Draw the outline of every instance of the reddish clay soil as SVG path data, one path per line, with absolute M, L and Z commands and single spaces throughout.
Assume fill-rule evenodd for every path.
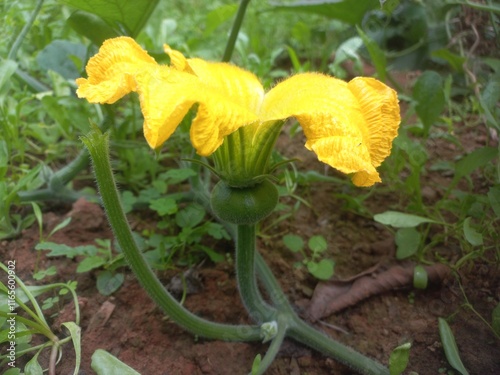
M 445 357 L 438 333 L 438 317 L 453 317 L 449 321 L 456 338 L 463 362 L 471 374 L 500 374 L 500 342 L 474 312 L 462 306 L 465 301 L 459 283 L 476 311 L 490 322 L 493 309 L 500 300 L 500 281 L 498 263 L 493 262 L 495 254 L 487 254 L 485 259 L 477 259 L 461 268 L 459 277 L 450 275 L 440 283 L 423 290 L 404 288 L 376 295 L 314 323 L 316 327 L 334 338 L 387 365 L 390 352 L 401 343 L 411 342 L 410 362 L 406 373 L 413 371 L 421 375 L 445 373 L 451 369 Z M 78 259 L 48 258 L 43 253 L 38 261 L 41 269 L 56 265 L 58 275 L 44 279 L 43 283 L 76 280 L 82 315 L 82 361 L 80 374 L 92 374 L 91 357 L 96 349 L 105 349 L 144 375 L 247 374 L 256 355 L 265 352 L 266 345 L 259 343 L 232 343 L 206 340 L 194 337 L 173 324 L 153 303 L 138 284 L 132 274 L 127 273 L 124 285 L 110 297 L 100 295 L 95 287 L 96 272 L 76 273 Z M 292 218 L 272 228 L 259 239 L 259 249 L 299 313 L 306 311 L 317 281 L 304 270 L 293 266 L 301 257 L 286 250 L 281 239 L 284 234 L 293 233 L 308 237 L 321 233 L 329 242 L 328 256 L 336 260 L 335 279 L 346 279 L 388 259 L 394 262 L 394 237 L 386 228 L 370 219 L 342 209 L 344 202 L 332 195 L 340 188 L 328 183 L 312 183 L 297 192 L 312 204 L 312 209 L 303 205 Z M 203 287 L 199 292 L 188 295 L 185 304 L 191 311 L 210 320 L 231 323 L 251 323 L 238 297 L 233 266 L 230 261 L 216 264 L 205 261 L 197 272 Z M 49 231 L 70 212 L 73 220 L 69 226 L 55 234 L 51 241 L 73 246 L 93 243 L 95 239 L 112 238 L 103 212 L 97 205 L 83 203 L 78 206 L 46 206 L 44 215 L 45 231 Z M 352 374 L 350 369 L 300 344 L 287 340 L 268 373 L 272 375 L 285 374 Z M 17 273 L 27 284 L 38 284 L 32 278 L 37 252 L 34 248 L 39 240 L 38 229 L 34 226 L 23 232 L 19 238 L 0 243 L 1 260 L 16 259 Z M 324 171 L 324 167 L 316 162 L 303 148 L 300 139 L 291 143 L 285 136 L 279 143 L 288 156 L 302 158 L 297 167 Z M 364 202 L 374 212 L 401 208 L 400 197 L 389 195 L 382 189 Z M 432 172 L 426 175 L 423 182 L 429 202 L 438 197 L 451 177 Z M 59 323 L 74 319 L 72 302 L 64 298 L 58 307 L 50 311 L 53 328 L 63 336 Z M 487 142 L 486 132 L 468 128 L 463 130 L 463 138 L 466 149 L 482 146 Z M 429 146 L 434 158 L 457 155 L 454 144 L 434 139 Z M 66 345 L 56 373 L 65 375 L 73 373 L 74 353 L 70 345 Z M 460 247 L 452 241 L 433 250 L 451 261 L 459 255 Z M 233 244 L 224 240 L 214 247 L 222 253 L 231 253 Z M 176 273 L 185 271 L 180 269 L 159 274 L 166 285 Z M 155 224 L 145 216 L 130 216 L 132 223 Z M 484 189 L 485 183 L 478 174 L 474 183 L 478 190 Z

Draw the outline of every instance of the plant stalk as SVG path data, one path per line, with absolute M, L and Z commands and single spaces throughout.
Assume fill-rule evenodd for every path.
M 210 322 L 195 315 L 182 306 L 165 288 L 150 267 L 143 255 L 138 249 L 122 208 L 111 167 L 109 156 L 109 134 L 104 134 L 94 125 L 93 131 L 82 139 L 90 153 L 98 186 L 109 221 L 115 235 L 123 251 L 124 257 L 137 278 L 149 295 L 167 314 L 177 324 L 196 335 L 208 338 L 232 341 L 251 341 L 260 339 L 260 327 L 241 325 L 237 326 Z
M 230 62 L 234 49 L 238 34 L 239 34 L 248 4 L 250 3 L 250 0 L 241 0 L 231 31 L 230 35 L 227 42 L 222 61 L 225 62 Z

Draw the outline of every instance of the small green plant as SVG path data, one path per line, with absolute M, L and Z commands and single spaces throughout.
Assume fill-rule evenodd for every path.
M 51 257 L 58 257 L 63 256 L 72 259 L 78 257 L 82 258 L 78 264 L 76 272 L 81 273 L 87 272 L 101 268 L 105 269 L 97 274 L 97 287 L 100 293 L 104 295 L 109 295 L 115 292 L 124 283 L 124 274 L 117 270 L 124 265 L 123 255 L 120 253 L 114 255 L 110 239 L 95 239 L 96 245 L 85 245 L 73 247 L 63 244 L 59 244 L 51 242 L 42 242 L 36 245 L 35 249 L 39 251 L 47 250 L 51 251 L 45 255 Z M 45 273 L 52 268 L 49 268 Z
M 324 253 L 328 248 L 327 243 L 324 237 L 320 235 L 312 236 L 307 243 L 308 252 L 306 249 L 305 243 L 302 237 L 292 234 L 288 234 L 283 237 L 283 244 L 290 250 L 295 253 L 300 253 L 304 257 L 302 261 L 295 264 L 298 267 L 305 266 L 310 274 L 321 280 L 328 280 L 333 276 L 335 263 L 332 259 L 324 258 Z
M 5 265 L 0 263 L 0 270 L 6 274 L 6 283 L 0 282 L 0 343 L 6 343 L 8 347 L 7 353 L 0 353 L 0 367 L 9 368 L 11 372 L 18 367 L 18 359 L 23 356 L 29 354 L 33 355 L 25 365 L 24 370 L 25 374 L 42 374 L 42 367 L 38 359 L 41 352 L 46 349 L 50 349 L 51 353 L 49 358 L 48 367 L 50 374 L 55 374 L 57 359 L 61 353 L 63 345 L 71 341 L 76 354 L 75 374 L 79 372 L 80 360 L 80 314 L 76 289 L 76 282 L 58 283 L 39 286 L 26 286 L 22 280 L 15 275 L 16 266 L 15 261 L 10 261 Z M 61 339 L 53 332 L 48 323 L 42 310 L 50 308 L 52 303 L 69 293 L 72 297 L 75 308 L 75 320 L 61 323 L 69 331 L 70 335 Z M 44 335 L 48 341 L 41 344 L 31 345 L 32 335 Z M 57 291 L 57 296 L 46 298 L 41 306 L 37 299 L 48 292 Z

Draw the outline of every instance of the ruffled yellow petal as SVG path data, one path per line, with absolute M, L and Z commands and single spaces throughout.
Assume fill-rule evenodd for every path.
M 139 72 L 155 68 L 156 64 L 155 60 L 146 53 L 133 39 L 126 37 L 120 37 L 106 40 L 101 47 L 97 55 L 91 58 L 86 67 L 88 78 L 80 78 L 76 80 L 78 86 L 77 93 L 78 97 L 85 98 L 90 102 L 95 103 L 106 103 L 110 104 L 115 102 L 130 92 L 136 90 L 136 83 L 133 77 Z
M 369 140 L 369 147 L 372 164 L 377 168 L 386 157 L 390 154 L 393 140 L 397 135 L 400 122 L 400 112 L 398 102 L 397 93 L 393 90 L 381 82 L 373 78 L 358 77 L 352 80 L 348 83 L 348 87 L 358 100 L 368 128 Z
M 371 163 L 368 148 L 362 142 L 362 138 L 356 138 L 337 136 L 332 137 L 325 137 L 315 142 L 312 146 L 312 150 L 318 155 L 318 159 L 323 162 L 332 166 L 343 173 L 349 174 L 353 174 L 353 182 L 358 186 L 370 186 L 377 182 L 381 181 L 379 175 L 374 167 Z
M 313 73 L 307 73 L 294 76 L 278 84 L 267 94 L 262 107 L 261 118 L 264 122 L 281 118 L 295 117 L 301 125 L 307 138 L 306 147 L 314 151 L 321 161 L 344 173 L 364 173 L 370 177 L 365 180 L 368 182 L 380 180 L 379 176 L 371 162 L 369 131 L 358 100 L 349 89 L 347 83 L 335 78 Z M 360 182 L 358 177 L 354 183 Z
M 226 63 L 218 63 L 208 62 L 201 59 L 188 59 L 188 64 L 199 79 L 204 84 L 241 107 L 246 108 L 250 111 L 257 113 L 264 98 L 265 92 L 259 79 L 252 73 L 230 64 Z
M 172 49 L 169 45 L 165 44 L 164 43 L 163 49 L 164 47 L 164 52 L 169 55 L 170 59 L 170 66 L 180 71 L 183 71 L 191 74 L 195 74 L 194 73 L 190 66 L 189 67 L 188 59 L 186 59 L 184 55 L 180 52 Z
M 190 133 L 192 144 L 200 155 L 207 156 L 213 153 L 223 141 L 224 137 L 233 132 L 238 128 L 247 124 L 258 120 L 256 114 L 241 106 L 216 90 L 200 82 L 196 76 L 164 66 L 160 66 L 155 69 L 144 72 L 136 76 L 141 107 L 144 117 L 144 133 L 150 147 L 157 148 L 163 144 L 172 134 L 192 106 L 197 103 L 198 107 L 197 115 L 191 125 Z

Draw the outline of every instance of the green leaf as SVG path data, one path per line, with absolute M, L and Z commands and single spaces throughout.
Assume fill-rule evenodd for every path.
M 457 54 L 453 53 L 447 48 L 440 48 L 442 49 L 435 50 L 431 52 L 431 57 L 439 58 L 445 60 L 451 67 L 454 71 L 461 73 L 463 72 L 463 65 L 466 60 L 466 58 Z
M 251 373 L 253 375 L 259 374 L 259 372 L 261 361 L 262 359 L 261 354 L 257 354 L 252 364 Z
M 106 262 L 104 258 L 100 256 L 90 256 L 86 258 L 81 262 L 79 264 L 76 271 L 78 273 L 82 273 L 90 271 L 90 270 L 98 268 L 105 264 Z
M 3 375 L 21 375 L 21 370 L 18 368 L 10 368 L 10 369 L 3 373 Z
M 483 239 L 482 234 L 476 231 L 471 225 L 471 217 L 468 217 L 464 220 L 463 224 L 463 228 L 464 236 L 469 243 L 474 246 L 478 246 L 483 244 Z
M 178 209 L 177 205 L 174 199 L 172 198 L 167 197 L 163 197 L 163 198 L 156 199 L 151 201 L 149 207 L 150 208 L 158 213 L 160 216 L 171 215 L 176 213 Z
M 395 242 L 397 246 L 396 257 L 398 259 L 405 259 L 415 254 L 418 250 L 420 245 L 421 239 L 421 235 L 415 228 L 411 227 L 409 228 L 402 228 L 397 230 L 395 237 Z
M 65 4 L 70 5 L 76 8 L 96 15 L 103 19 L 112 28 L 120 31 L 120 34 L 125 34 L 132 37 L 136 37 L 144 26 L 158 3 L 158 0 L 116 0 L 112 1 L 106 0 L 59 0 Z
M 72 339 L 74 350 L 75 348 L 75 367 L 73 375 L 78 375 L 81 361 L 81 328 L 73 322 L 66 322 L 61 324 L 66 327 L 69 331 Z
M 101 295 L 108 296 L 118 290 L 124 281 L 124 275 L 121 273 L 117 273 L 115 274 L 108 270 L 98 273 L 96 285 L 98 290 Z
M 411 343 L 406 343 L 397 347 L 391 352 L 389 360 L 389 369 L 390 375 L 398 375 L 402 373 L 406 368 L 408 364 L 411 346 Z
M 204 209 L 201 205 L 193 203 L 195 204 L 190 204 L 181 210 L 177 212 L 175 219 L 177 225 L 182 228 L 192 228 L 199 224 L 204 218 L 206 213 Z
M 304 249 L 304 241 L 300 236 L 291 234 L 286 234 L 288 235 L 283 236 L 283 242 L 286 247 L 293 252 L 298 252 Z
M 323 259 L 319 262 L 309 261 L 307 264 L 308 271 L 316 278 L 322 280 L 328 280 L 333 276 L 335 263 L 332 259 Z
M 203 251 L 209 257 L 212 262 L 217 263 L 224 262 L 222 261 L 226 260 L 225 256 L 221 254 L 206 246 L 200 246 L 200 247 Z
M 112 355 L 101 349 L 97 349 L 92 356 L 91 368 L 99 375 L 141 375 L 139 373 Z
M 487 195 L 491 206 L 493 210 L 497 217 L 498 218 L 500 218 L 500 186 L 495 186 L 490 188 Z
M 43 375 L 43 370 L 41 366 L 38 362 L 38 356 L 40 352 L 37 352 L 28 363 L 25 364 L 24 370 L 25 374 L 30 375 Z
M 392 226 L 396 228 L 408 228 L 415 227 L 423 223 L 438 223 L 431 219 L 415 215 L 409 214 L 393 211 L 386 211 L 386 212 L 379 214 L 374 215 L 374 220 L 382 224 Z
M 312 236 L 308 241 L 308 245 L 312 252 L 316 254 L 322 253 L 323 252 L 327 250 L 328 246 L 326 241 L 324 237 L 320 235 L 315 235 L 317 236 Z
M 14 60 L 4 59 L 3 58 L 0 62 L 0 94 L 3 90 L 5 86 L 6 88 L 9 82 L 10 84 L 11 80 L 10 79 L 17 69 L 18 65 Z
M 442 318 L 438 318 L 439 331 L 441 340 L 445 354 L 449 364 L 463 375 L 467 375 L 469 374 L 462 363 L 453 333 L 450 328 L 447 322 Z
M 84 245 L 75 247 L 71 247 L 65 244 L 60 244 L 49 242 L 43 242 L 36 245 L 35 248 L 37 250 L 51 250 L 46 256 L 51 256 L 49 257 L 58 256 L 64 256 L 70 259 L 80 255 L 86 255 L 95 254 L 97 250 L 96 246 L 90 245 Z
M 360 27 L 356 25 L 356 29 L 364 44 L 376 69 L 378 77 L 381 81 L 386 81 L 387 61 L 386 56 L 384 52 L 378 45 L 375 41 L 366 34 L 363 31 Z
M 54 40 L 38 53 L 37 58 L 37 62 L 42 70 L 51 70 L 56 72 L 66 79 L 75 79 L 81 76 L 80 70 L 71 59 L 75 57 L 82 62 L 86 60 L 86 48 L 84 45 L 70 42 L 65 40 Z
M 67 217 L 67 218 L 53 228 L 51 232 L 49 233 L 48 237 L 50 237 L 58 231 L 64 228 L 68 225 L 69 225 L 72 219 L 72 217 Z
M 286 4 L 271 2 L 270 6 L 273 6 L 275 10 L 287 10 L 302 13 L 312 13 L 321 15 L 326 17 L 343 21 L 353 25 L 361 23 L 366 13 L 369 11 L 380 7 L 379 0 L 335 0 L 311 1 L 303 0 L 301 1 L 296 1 Z
M 100 17 L 94 14 L 82 10 L 78 10 L 73 12 L 66 22 L 77 32 L 92 41 L 95 45 L 99 46 L 107 39 L 117 37 L 120 35 L 118 31 L 114 29 Z
M 417 80 L 413 88 L 413 99 L 417 102 L 416 111 L 424 126 L 426 134 L 428 133 L 429 129 L 439 117 L 443 110 L 445 105 L 444 86 L 442 77 L 437 72 L 431 71 L 425 71 Z
M 181 182 L 191 177 L 197 176 L 197 172 L 190 168 L 177 168 L 175 169 L 171 169 L 166 172 L 161 174 L 160 176 L 165 179 L 167 183 L 171 185 L 180 183 Z
M 413 280 L 413 284 L 415 288 L 420 289 L 424 289 L 427 287 L 428 283 L 428 276 L 427 272 L 423 266 L 419 265 L 416 265 L 414 269 Z
M 480 167 L 486 166 L 488 163 L 498 155 L 498 149 L 491 147 L 484 147 L 475 150 L 469 154 L 456 163 L 455 168 L 455 175 L 451 184 L 452 186 L 456 184 L 462 178 L 471 174 L 475 170 Z
M 204 34 L 205 38 L 206 37 L 210 36 L 220 25 L 232 18 L 235 14 L 238 8 L 238 4 L 226 4 L 219 7 L 209 12 L 206 17 L 206 26 Z
M 494 332 L 499 336 L 500 336 L 500 303 L 498 303 L 492 312 L 492 327 Z

